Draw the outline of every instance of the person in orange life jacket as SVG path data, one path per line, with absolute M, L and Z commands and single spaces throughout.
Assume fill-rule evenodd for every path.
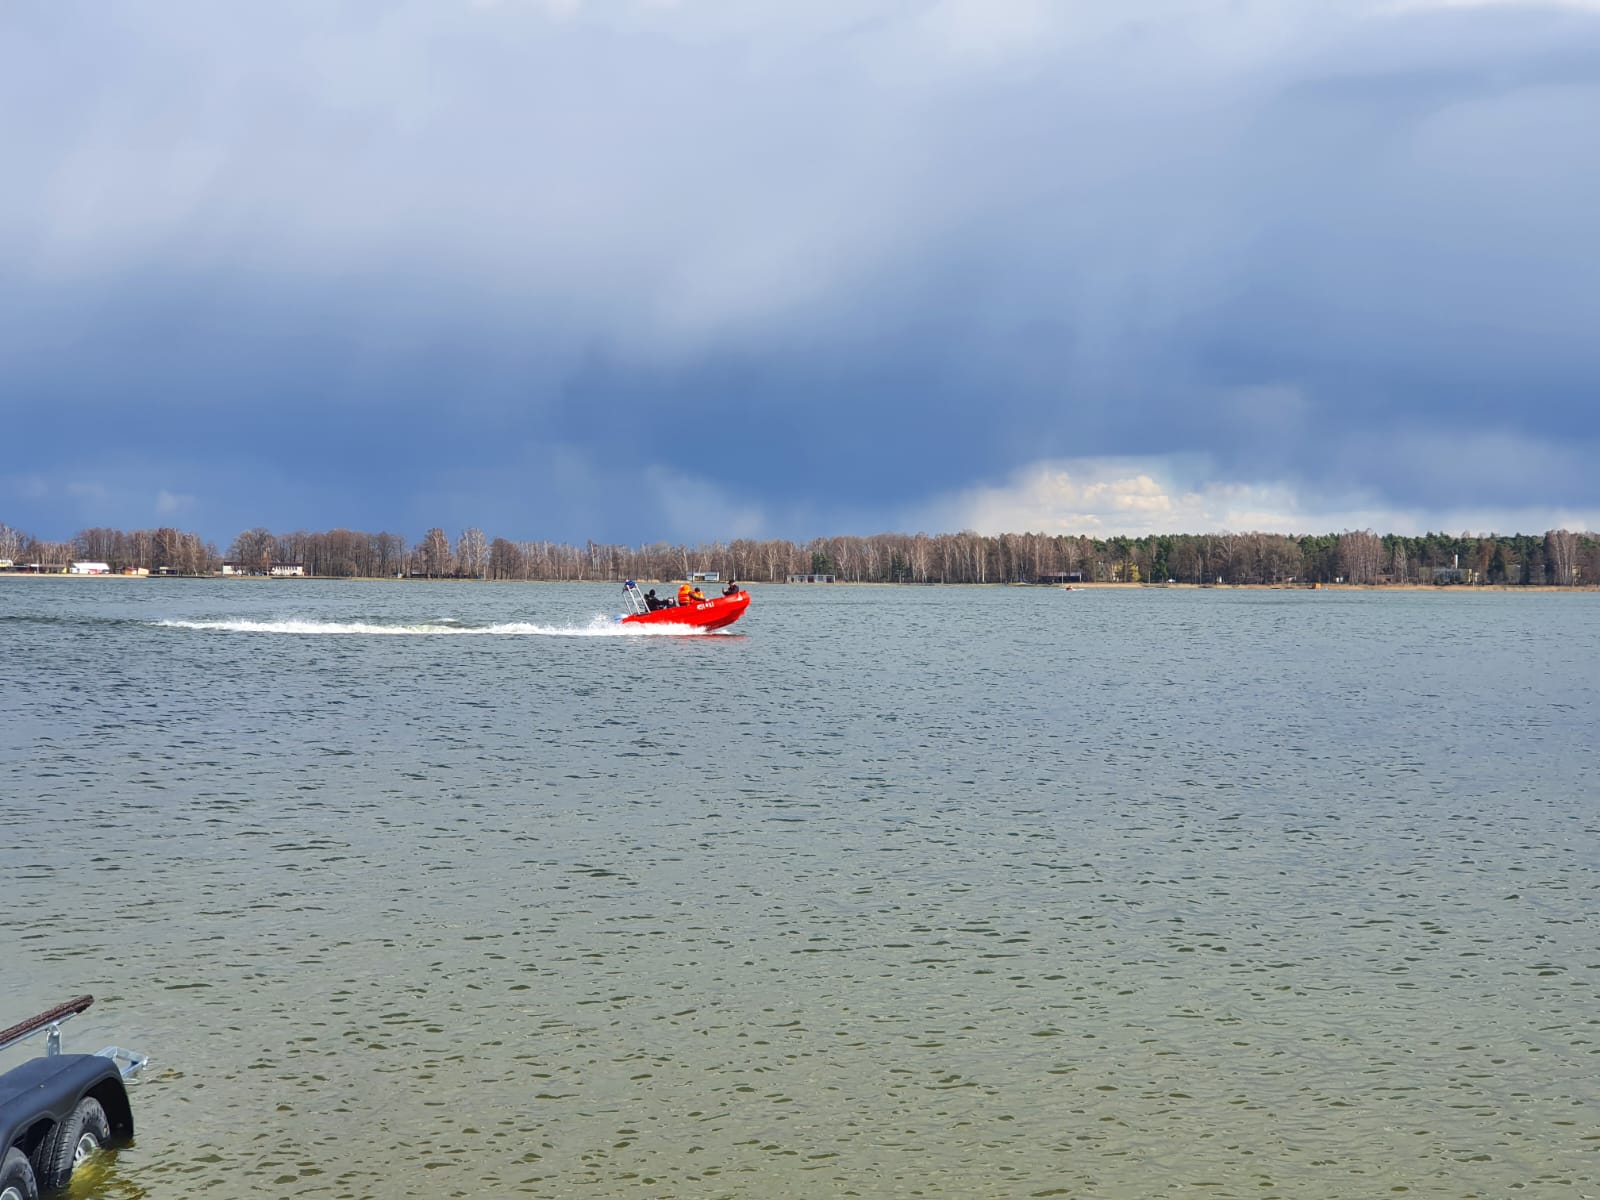
M 684 606 L 692 603 L 692 594 L 690 584 L 686 581 L 680 585 L 678 592 L 677 602 L 679 606 Z
M 696 603 L 703 602 L 706 598 L 702 590 L 698 587 L 694 587 L 690 594 L 691 600 Z

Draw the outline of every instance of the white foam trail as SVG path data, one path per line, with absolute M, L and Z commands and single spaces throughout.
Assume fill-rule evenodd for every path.
M 515 622 L 476 627 L 462 625 L 450 618 L 410 625 L 304 620 L 254 620 L 238 619 L 202 621 L 164 620 L 152 623 L 159 627 L 206 631 L 311 636 L 336 635 L 376 636 L 542 636 L 577 637 L 658 636 L 680 636 L 703 632 L 692 627 L 663 625 L 622 625 L 615 617 L 595 616 L 586 626 L 554 626 L 525 622 Z

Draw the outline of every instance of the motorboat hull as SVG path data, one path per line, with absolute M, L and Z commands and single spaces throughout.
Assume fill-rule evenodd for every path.
M 750 593 L 742 590 L 731 595 L 716 596 L 700 602 L 625 615 L 619 618 L 624 625 L 650 625 L 684 627 L 706 630 L 716 630 L 730 625 L 744 615 L 750 603 Z

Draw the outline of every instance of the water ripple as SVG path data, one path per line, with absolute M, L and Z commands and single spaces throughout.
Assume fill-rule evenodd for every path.
M 0 588 L 0 745 L 13 782 L 1 806 L 10 996 L 20 1016 L 87 989 L 101 1001 L 67 1030 L 71 1045 L 132 1044 L 156 1056 L 135 1097 L 139 1140 L 97 1166 L 96 1192 L 111 1197 L 247 1196 L 942 1197 L 1537 1197 L 1594 1196 L 1600 1086 L 1600 812 L 1594 807 L 1595 599 L 1180 592 L 1057 592 L 1051 589 L 763 589 L 740 637 L 612 637 L 613 589 L 590 586 L 156 584 L 110 591 L 68 583 Z

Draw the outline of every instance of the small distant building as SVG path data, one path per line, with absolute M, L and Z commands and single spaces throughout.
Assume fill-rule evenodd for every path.
M 1471 584 L 1476 582 L 1477 574 L 1474 569 L 1457 567 L 1440 567 L 1433 570 L 1433 581 L 1435 585 Z
M 835 582 L 835 576 L 831 574 L 791 574 L 786 577 L 788 583 L 826 583 L 830 584 Z
M 100 562 L 71 562 L 67 573 L 77 575 L 96 575 L 111 574 L 111 569 L 108 563 Z
M 720 572 L 693 572 L 690 577 L 690 581 L 698 583 L 704 582 L 713 583 L 720 581 Z
M 1083 583 L 1083 574 L 1080 570 L 1069 572 L 1059 572 L 1045 573 L 1037 576 L 1036 582 L 1040 584 L 1050 584 Z
M 253 563 L 237 560 L 225 560 L 221 566 L 221 574 L 225 576 L 260 576 L 265 575 L 276 578 L 305 577 L 306 572 L 302 562 L 275 561 L 267 564 L 265 571 L 259 562 Z

